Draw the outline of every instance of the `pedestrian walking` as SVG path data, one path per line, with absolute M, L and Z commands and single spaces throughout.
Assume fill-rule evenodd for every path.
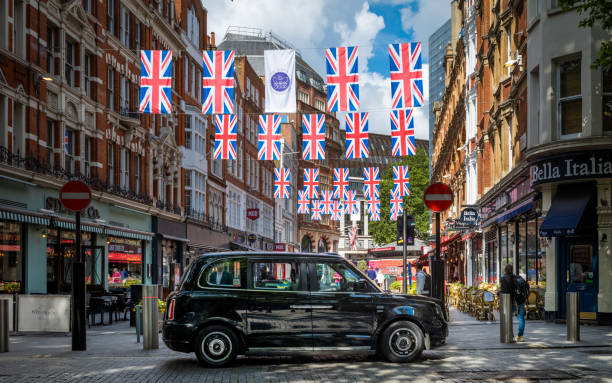
M 369 279 L 373 281 L 376 281 L 376 272 L 373 267 L 374 266 L 370 266 L 366 273 Z
M 383 273 L 377 268 L 375 271 L 376 271 L 376 282 L 378 283 L 379 287 L 383 288 L 384 286 L 384 281 L 385 277 Z
M 417 271 L 416 275 L 417 283 L 417 287 L 416 294 L 421 295 L 429 295 L 431 290 L 431 276 L 424 271 L 422 263 L 417 263 L 416 266 Z
M 522 276 L 513 274 L 513 264 L 507 264 L 504 269 L 504 274 L 501 279 L 499 294 L 504 293 L 511 295 L 513 304 L 513 312 L 516 312 L 518 321 L 518 336 L 516 339 L 517 342 L 523 342 L 524 338 L 525 322 L 525 302 L 529 294 L 529 285 Z

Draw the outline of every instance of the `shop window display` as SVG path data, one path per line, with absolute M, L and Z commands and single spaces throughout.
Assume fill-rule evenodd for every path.
M 536 283 L 537 279 L 537 270 L 538 248 L 537 244 L 538 240 L 537 229 L 537 225 L 536 218 L 528 219 L 527 226 L 527 281 L 529 282 Z
M 522 276 L 527 281 L 527 269 L 526 261 L 527 257 L 526 236 L 526 226 L 527 222 L 524 220 L 519 220 L 518 223 L 518 231 L 517 235 L 518 249 L 518 275 Z
M 46 233 L 47 243 L 46 249 L 47 269 L 47 292 L 51 294 L 58 293 L 66 293 L 71 291 L 72 275 L 72 263 L 75 253 L 76 232 L 63 231 L 52 229 L 48 229 Z M 90 247 L 92 242 L 92 237 L 91 233 L 81 232 L 81 243 L 83 247 Z
M 143 262 L 142 241 L 122 238 L 109 237 L 108 250 L 108 269 L 109 287 L 113 287 L 124 286 L 132 284 L 138 284 L 142 282 L 142 272 Z
M 12 293 L 21 291 L 23 255 L 22 249 L 23 239 L 21 224 L 10 222 L 0 222 L 0 293 Z

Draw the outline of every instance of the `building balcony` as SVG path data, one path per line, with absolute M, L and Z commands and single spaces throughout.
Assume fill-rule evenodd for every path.
M 208 215 L 203 212 L 200 212 L 193 209 L 185 209 L 185 216 L 188 218 L 199 222 L 210 228 L 212 230 L 220 232 L 227 233 L 229 228 L 220 221 L 214 217 Z
M 134 191 L 123 189 L 116 185 L 111 185 L 95 177 L 88 175 L 84 175 L 77 171 L 73 172 L 58 166 L 53 167 L 48 163 L 42 162 L 38 159 L 30 156 L 22 157 L 19 153 L 15 154 L 11 153 L 6 147 L 0 146 L 0 164 L 9 166 L 18 169 L 30 171 L 34 173 L 67 181 L 77 180 L 85 183 L 92 189 L 105 192 L 139 203 L 151 206 L 153 201 L 149 196 L 136 193 Z
M 181 210 L 180 206 L 177 206 L 171 203 L 162 201 L 163 200 L 157 200 L 155 205 L 158 209 L 163 210 L 170 212 L 174 214 L 181 215 Z

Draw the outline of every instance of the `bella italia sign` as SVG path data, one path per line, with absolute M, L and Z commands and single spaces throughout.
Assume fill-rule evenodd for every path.
M 601 178 L 612 177 L 612 151 L 596 151 L 594 152 L 584 152 L 570 153 L 558 156 L 540 159 L 530 166 L 530 177 L 531 185 L 575 179 Z

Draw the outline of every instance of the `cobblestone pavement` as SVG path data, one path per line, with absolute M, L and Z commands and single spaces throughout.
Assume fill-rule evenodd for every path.
M 453 310 L 451 327 L 447 345 L 425 353 L 419 362 L 401 365 L 384 362 L 373 356 L 361 355 L 295 357 L 258 357 L 240 358 L 231 368 L 211 369 L 200 367 L 194 355 L 171 352 L 161 342 L 159 350 L 143 351 L 141 344 L 137 344 L 133 330 L 124 321 L 112 326 L 94 327 L 88 332 L 88 350 L 83 352 L 70 351 L 71 339 L 69 335 L 19 335 L 11 337 L 11 352 L 0 355 L 0 382 L 65 382 L 70 381 L 105 382 L 354 382 L 402 382 L 411 381 L 478 382 L 501 381 L 524 382 L 538 381 L 547 382 L 579 381 L 586 382 L 612 382 L 612 327 L 582 326 L 581 333 L 583 341 L 578 344 L 565 342 L 565 326 L 537 321 L 527 321 L 526 343 L 505 345 L 499 343 L 499 323 L 478 322 Z

